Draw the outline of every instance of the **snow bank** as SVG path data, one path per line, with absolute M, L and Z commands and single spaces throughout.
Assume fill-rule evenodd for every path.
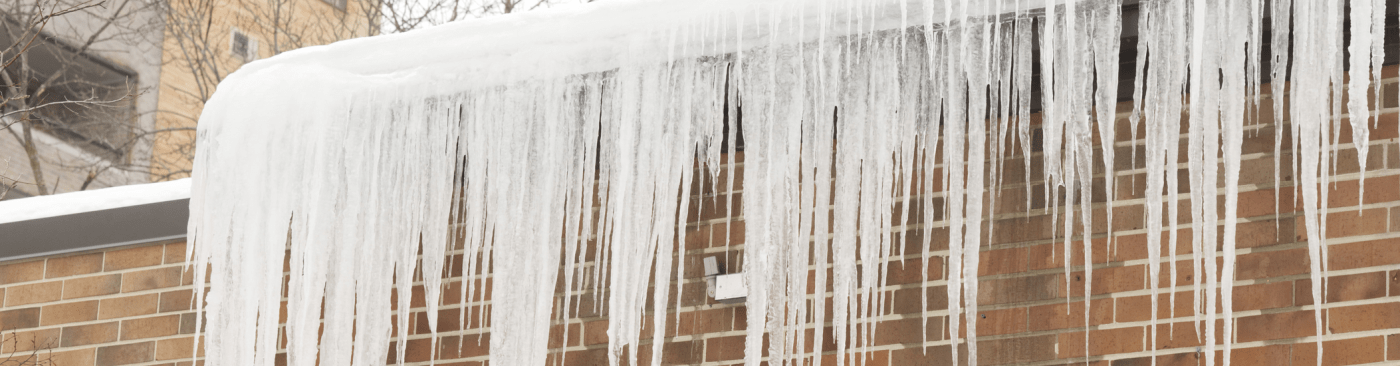
M 165 182 L 122 186 L 93 190 L 25 198 L 5 201 L 0 201 L 0 224 L 52 217 L 174 200 L 190 198 L 190 178 Z

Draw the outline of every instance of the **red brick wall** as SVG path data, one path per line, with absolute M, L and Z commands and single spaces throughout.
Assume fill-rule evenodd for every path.
M 1158 365 L 1203 364 L 1191 320 L 1189 229 L 1182 229 L 1177 259 L 1176 318 L 1171 318 L 1166 289 L 1162 292 L 1157 343 L 1149 345 L 1146 251 L 1142 203 L 1144 176 L 1130 164 L 1133 147 L 1141 164 L 1143 141 L 1130 138 L 1126 124 L 1118 127 L 1117 173 L 1120 190 L 1115 194 L 1112 248 L 1108 239 L 1104 196 L 1096 191 L 1094 275 L 1089 332 L 1089 356 L 1085 359 L 1082 283 L 1076 278 L 1066 290 L 1060 244 L 1052 234 L 1050 218 L 1038 193 L 1030 210 L 1026 209 L 1019 151 L 1011 157 L 995 216 L 997 230 L 981 250 L 978 355 L 981 364 L 1148 364 L 1149 346 L 1158 349 Z M 49 357 L 63 365 L 164 364 L 190 360 L 194 315 L 189 309 L 189 276 L 180 274 L 184 243 L 159 243 L 0 265 L 3 305 L 0 309 L 0 325 L 19 339 L 2 350 L 28 350 L 30 340 L 51 345 Z M 1358 203 L 1355 152 L 1347 144 L 1339 151 L 1337 183 L 1329 201 L 1330 283 L 1324 308 L 1327 333 L 1322 335 L 1327 365 L 1359 364 L 1400 360 L 1400 147 L 1397 143 L 1396 67 L 1389 67 L 1380 124 L 1371 133 L 1365 201 Z M 1236 365 L 1313 365 L 1315 356 L 1311 285 L 1301 209 L 1290 189 L 1279 190 L 1285 206 L 1276 217 L 1274 209 L 1272 100 L 1264 98 L 1260 122 L 1247 130 L 1240 186 L 1239 254 L 1233 320 L 1238 331 L 1233 358 Z M 736 191 L 696 190 L 685 241 L 686 282 L 680 309 L 669 308 L 664 364 L 741 364 L 746 316 L 744 304 L 718 304 L 704 295 L 701 258 L 719 255 L 727 268 L 742 268 L 743 230 L 742 207 L 735 206 L 732 223 L 725 219 L 725 202 L 737 203 L 742 194 L 742 156 L 738 156 Z M 936 256 L 927 270 L 920 265 L 921 230 L 909 231 L 911 245 L 891 268 L 885 316 L 866 358 L 868 365 L 949 365 L 943 261 L 946 255 L 946 230 L 934 228 L 932 240 Z M 435 352 L 440 365 L 485 365 L 490 332 L 475 320 L 491 302 L 489 276 L 468 276 L 487 292 L 459 305 L 462 257 L 457 251 L 439 310 L 439 346 L 434 353 L 420 286 L 414 293 L 406 364 L 425 365 Z M 568 366 L 606 364 L 607 315 L 596 311 L 592 292 L 573 293 L 583 313 L 568 320 L 568 334 L 557 321 L 551 342 L 555 362 L 566 349 Z M 929 275 L 928 343 L 922 343 L 920 299 L 924 272 Z M 826 364 L 834 364 L 832 331 L 825 332 Z M 911 216 L 911 230 L 943 219 Z M 469 313 L 467 330 L 459 330 L 458 315 L 464 307 Z M 1082 262 L 1081 242 L 1072 242 L 1075 262 Z M 1038 158 L 1033 155 L 1031 179 L 1040 179 Z M 1283 171 L 1283 187 L 1291 187 L 1291 171 Z M 641 360 L 650 360 L 650 346 L 639 349 Z M 1183 194 L 1182 225 L 1190 222 Z M 1342 143 L 1350 144 L 1350 132 L 1343 133 Z M 1167 285 L 1164 265 L 1160 288 Z
M 1033 208 L 1026 209 L 1019 150 L 1010 159 L 995 213 L 996 231 L 981 250 L 978 355 L 981 364 L 1052 364 L 1147 365 L 1153 347 L 1160 365 L 1205 364 L 1192 322 L 1189 195 L 1181 194 L 1181 228 L 1177 257 L 1176 304 L 1169 306 L 1167 264 L 1162 266 L 1158 336 L 1154 345 L 1149 337 L 1149 295 L 1142 199 L 1146 179 L 1141 167 L 1145 140 L 1131 138 L 1126 122 L 1129 104 L 1120 105 L 1116 172 L 1119 189 L 1112 204 L 1114 216 L 1111 248 L 1101 184 L 1095 186 L 1094 284 L 1091 301 L 1088 354 L 1085 358 L 1082 272 L 1075 270 L 1067 304 L 1061 242 L 1052 234 L 1051 217 L 1042 203 L 1038 154 L 1032 157 Z M 1400 268 L 1400 136 L 1397 132 L 1396 66 L 1386 68 L 1385 100 L 1377 127 L 1370 133 L 1365 202 L 1358 202 L 1358 170 L 1349 130 L 1344 131 L 1329 206 L 1330 283 L 1325 304 L 1325 365 L 1360 364 L 1400 360 L 1400 296 Z M 1237 282 L 1234 288 L 1234 320 L 1237 331 L 1232 360 L 1235 365 L 1313 365 L 1316 356 L 1310 273 L 1301 203 L 1294 201 L 1289 142 L 1284 140 L 1282 211 L 1275 215 L 1274 207 L 1272 99 L 1262 98 L 1260 124 L 1249 124 L 1245 136 L 1240 188 Z M 739 183 L 734 192 L 696 189 L 685 242 L 686 284 L 681 307 L 665 309 L 673 316 L 679 315 L 679 329 L 669 320 L 664 364 L 728 365 L 742 363 L 746 311 L 743 304 L 719 304 L 705 297 L 700 258 L 719 255 L 728 268 L 741 268 L 744 224 L 738 201 L 742 194 L 742 165 L 737 165 Z M 885 317 L 866 356 L 867 365 L 941 365 L 950 363 L 943 261 L 946 256 L 947 229 L 933 229 L 935 257 L 929 268 L 929 343 L 922 344 L 920 233 L 925 217 L 912 216 L 909 248 L 891 268 Z M 592 292 L 581 293 L 583 314 L 571 319 L 567 336 L 557 321 L 551 345 L 557 362 L 559 350 L 567 350 L 567 365 L 606 365 L 607 317 L 592 310 Z M 458 330 L 458 278 L 451 280 L 437 324 L 444 340 L 437 357 L 451 365 L 484 365 L 489 334 L 473 321 L 466 331 Z M 431 352 L 421 297 L 417 297 L 408 362 L 425 364 Z M 473 317 L 490 301 L 489 293 L 466 304 Z M 835 364 L 830 328 L 825 333 L 825 364 Z M 725 202 L 735 202 L 733 223 L 725 223 Z M 1075 263 L 1082 263 L 1082 241 L 1072 242 Z M 650 346 L 640 348 L 641 363 L 650 363 Z M 1137 149 L 1137 163 L 1131 164 L 1131 149 Z M 1160 249 L 1167 254 L 1165 234 Z

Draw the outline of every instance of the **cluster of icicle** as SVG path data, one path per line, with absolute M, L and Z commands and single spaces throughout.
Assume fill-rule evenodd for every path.
M 1154 330 L 1162 259 L 1175 263 L 1179 190 L 1190 191 L 1195 336 L 1204 336 L 1206 365 L 1214 364 L 1217 310 L 1230 320 L 1241 138 L 1251 122 L 1279 122 L 1291 115 L 1295 172 L 1303 195 L 1315 299 L 1322 299 L 1327 174 L 1340 131 L 1343 91 L 1364 96 L 1380 76 L 1384 0 L 1141 0 L 1135 64 L 1120 61 L 1121 0 L 726 1 L 696 7 L 691 1 L 638 2 L 599 10 L 652 7 L 656 18 L 597 25 L 623 35 L 599 47 L 594 69 L 518 70 L 466 66 L 412 77 L 413 64 L 328 68 L 317 52 L 346 58 L 378 47 L 373 41 L 335 46 L 253 64 L 223 85 L 201 118 L 189 231 L 194 239 L 189 255 L 198 286 L 211 291 L 197 304 L 208 320 L 205 358 L 210 365 L 271 365 L 279 345 L 279 307 L 285 295 L 289 365 L 377 365 L 395 338 L 400 361 L 408 339 L 411 285 L 423 286 L 427 320 L 435 342 L 446 257 L 461 254 L 460 304 L 491 304 L 456 320 L 488 331 L 493 365 L 545 365 L 551 326 L 578 314 L 582 295 L 606 307 L 610 365 L 635 357 L 649 336 L 651 360 L 626 360 L 659 365 L 666 333 L 681 299 L 669 299 L 668 277 L 681 287 L 688 259 L 680 248 L 691 209 L 692 184 L 733 190 L 735 176 L 720 182 L 720 166 L 734 164 L 734 154 L 721 154 L 726 141 L 737 141 L 740 108 L 745 146 L 743 271 L 748 288 L 745 363 L 820 364 L 823 352 L 835 352 L 838 366 L 872 344 L 885 309 L 888 260 L 920 244 L 923 261 L 945 260 L 948 310 L 929 309 L 925 295 L 923 316 L 946 316 L 954 360 L 965 341 L 967 364 L 976 364 L 977 264 L 1003 182 L 1006 158 L 1031 147 L 1033 94 L 1038 96 L 1047 202 L 1062 228 L 1068 294 L 1069 271 L 1082 267 L 1086 294 L 1092 294 L 1091 223 L 1096 131 L 1110 208 L 1119 183 L 1115 182 L 1114 131 L 1119 64 L 1135 65 L 1131 136 L 1145 127 L 1146 226 Z M 1291 82 L 1272 84 L 1274 121 L 1259 121 L 1260 74 Z M 1183 111 L 1189 111 L 1186 153 L 1190 187 L 1177 187 Z M 1343 75 L 1343 6 L 1350 6 L 1349 75 Z M 1225 174 L 1224 232 L 1215 232 L 1219 174 Z M 808 328 L 819 341 L 829 318 L 837 349 L 803 341 Z M 932 251 L 930 240 L 935 226 L 947 226 L 948 251 Z M 1353 98 L 1344 111 L 1352 116 L 1368 116 L 1366 98 Z M 1269 68 L 1261 61 L 1261 35 L 1273 28 Z M 1367 118 L 1351 118 L 1356 141 L 1366 141 Z M 424 51 L 451 28 L 422 36 Z M 1235 323 L 1225 320 L 1225 364 Z M 1075 266 L 1070 247 L 1083 243 L 1083 263 Z M 1165 259 L 1158 246 L 1165 230 L 1171 237 Z M 923 223 L 910 223 L 911 207 L 922 208 Z M 923 243 L 910 243 L 908 233 L 922 229 Z M 1366 143 L 1356 143 L 1359 161 L 1366 161 Z M 283 288 L 283 260 L 290 262 L 290 277 Z M 652 334 L 640 334 L 648 313 Z

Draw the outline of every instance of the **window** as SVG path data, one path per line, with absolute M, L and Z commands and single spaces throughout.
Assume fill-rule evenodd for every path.
M 347 0 L 322 0 L 327 3 L 331 5 L 338 9 L 343 10 L 345 9 Z
M 246 62 L 256 60 L 258 55 L 258 44 L 256 39 L 249 36 L 235 27 L 232 31 L 230 43 L 230 55 Z

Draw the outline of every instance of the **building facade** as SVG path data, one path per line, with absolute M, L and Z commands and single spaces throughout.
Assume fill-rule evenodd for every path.
M 39 34 L 26 52 L 28 64 L 13 63 L 7 70 L 17 81 L 21 74 L 32 80 L 30 93 L 38 92 L 42 85 L 54 85 L 29 101 L 31 106 L 54 101 L 83 101 L 88 103 L 37 108 L 29 120 L 34 121 L 26 136 L 20 113 L 6 117 L 6 124 L 14 133 L 0 139 L 0 181 L 12 187 L 2 199 L 175 179 L 188 176 L 192 164 L 194 127 L 203 105 L 223 78 L 246 63 L 297 48 L 328 43 L 377 33 L 378 13 L 356 0 L 133 1 L 111 0 L 97 4 L 65 0 L 23 0 L 4 4 L 10 19 L 0 43 L 10 46 Z M 25 15 L 70 10 L 52 19 L 40 29 L 25 22 Z M 32 142 L 37 162 L 30 161 L 26 142 Z M 7 111 L 18 110 L 18 105 L 12 102 Z M 6 95 L 25 94 L 7 90 Z M 7 60 L 16 52 L 7 50 Z
M 1228 319 L 1239 331 L 1233 342 L 1232 365 L 1314 365 L 1317 339 L 1322 339 L 1325 365 L 1379 364 L 1400 360 L 1400 234 L 1400 133 L 1396 129 L 1400 106 L 1396 104 L 1397 66 L 1386 67 L 1382 103 L 1371 110 L 1380 119 L 1366 142 L 1354 142 L 1344 133 L 1341 144 L 1369 143 L 1372 152 L 1364 166 L 1357 165 L 1349 147 L 1341 149 L 1329 206 L 1328 244 L 1331 252 L 1324 309 L 1325 334 L 1314 334 L 1310 272 L 1300 205 L 1295 205 L 1289 172 L 1284 172 L 1281 185 L 1273 180 L 1273 118 L 1265 113 L 1246 136 L 1240 188 L 1239 251 L 1233 319 Z M 1037 197 L 1028 208 L 1022 187 L 1004 189 L 998 202 L 997 224 L 981 254 L 977 353 L 981 365 L 1148 365 L 1154 349 L 1158 365 L 1203 365 L 1203 346 L 1193 322 L 1190 245 L 1182 244 L 1175 256 L 1177 287 L 1170 291 L 1164 265 L 1156 329 L 1150 325 L 1141 175 L 1130 167 L 1131 150 L 1143 148 L 1142 136 L 1130 137 L 1125 126 L 1114 140 L 1122 146 L 1117 173 L 1121 187 L 1110 208 L 1103 197 L 1093 197 L 1096 210 L 1115 210 L 1112 236 L 1101 213 L 1094 225 L 1095 278 L 1086 325 L 1081 272 L 1063 273 L 1063 238 L 1054 235 L 1052 212 Z M 124 207 L 107 214 L 141 219 L 113 227 L 92 226 L 75 214 L 0 225 L 0 234 L 26 233 L 26 241 L 68 251 L 54 254 L 3 253 L 10 259 L 0 262 L 0 326 L 9 341 L 2 351 L 11 356 L 40 348 L 43 356 L 65 365 L 185 365 L 198 364 L 196 316 L 191 307 L 191 276 L 184 266 L 183 200 L 146 214 L 133 214 L 142 207 Z M 718 302 L 706 293 L 704 259 L 714 257 L 722 268 L 742 269 L 744 208 L 737 205 L 744 189 L 742 152 L 734 165 L 721 168 L 721 181 L 735 174 L 736 187 L 694 187 L 682 250 L 686 270 L 683 281 L 667 280 L 652 284 L 670 286 L 680 306 L 668 305 L 663 365 L 730 365 L 743 363 L 746 303 Z M 952 346 L 947 333 L 946 244 L 943 217 L 910 217 L 908 241 L 922 243 L 922 225 L 933 225 L 933 260 L 924 268 L 918 243 L 891 259 L 882 316 L 869 347 L 853 347 L 865 365 L 950 365 Z M 485 365 L 489 362 L 491 273 L 462 273 L 463 250 L 452 250 L 433 336 L 419 276 L 411 300 L 410 314 L 409 339 L 391 342 L 407 342 L 406 365 Z M 550 343 L 552 365 L 606 365 L 608 313 L 591 290 L 557 294 Z M 837 357 L 829 321 L 822 340 L 809 328 L 804 342 L 825 344 L 822 364 L 834 365 Z M 65 237 L 62 229 L 78 226 L 119 239 L 87 241 Z M 1019 153 L 1008 153 L 1006 181 L 1021 181 Z M 570 295 L 580 311 L 561 320 L 557 308 Z M 475 282 L 482 291 L 459 303 L 463 281 Z M 650 348 L 644 340 L 637 359 L 650 360 Z M 1120 105 L 1118 121 L 1125 124 L 1131 107 Z M 1362 169 L 1368 186 L 1364 198 L 1358 194 Z M 1075 257 L 1082 255 L 1081 241 L 1071 241 Z M 808 294 L 826 299 L 830 292 L 808 289 Z M 1181 228 L 1181 241 L 1190 242 L 1190 228 Z M 938 186 L 899 201 L 942 190 Z M 393 350 L 385 364 L 397 364 Z M 642 331 L 650 335 L 649 315 Z M 1283 204 L 1276 214 L 1275 198 Z

